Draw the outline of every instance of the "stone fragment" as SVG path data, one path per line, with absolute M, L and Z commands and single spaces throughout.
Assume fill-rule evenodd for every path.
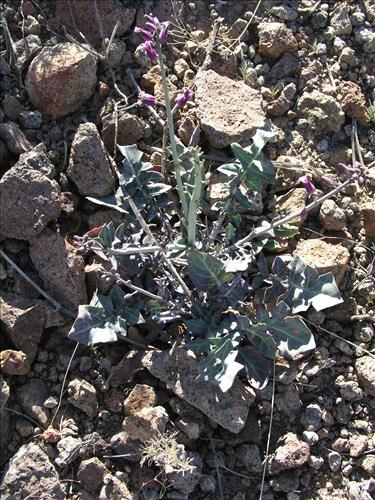
M 25 111 L 27 110 L 20 112 L 20 121 L 22 126 L 26 129 L 36 129 L 40 128 L 43 122 L 43 117 L 41 112 L 37 111 Z
M 80 194 L 84 196 L 101 197 L 111 194 L 115 187 L 115 180 L 98 131 L 94 123 L 87 122 L 79 125 L 72 144 L 67 175 L 76 185 Z
M 292 101 L 295 95 L 296 91 L 296 86 L 294 83 L 290 83 L 284 87 L 281 92 L 278 98 L 272 102 L 268 104 L 267 112 L 272 116 L 276 116 L 276 117 L 284 115 L 291 107 L 293 103 Z
M 310 130 L 313 135 L 321 135 L 324 131 L 331 132 L 338 132 L 345 121 L 345 115 L 341 108 L 334 98 L 317 90 L 310 91 L 305 91 L 298 101 L 297 107 L 299 120 L 301 125 L 307 124 Z
M 97 46 L 101 45 L 105 38 L 110 38 L 114 27 L 117 21 L 119 23 L 116 34 L 117 38 L 129 30 L 134 20 L 136 9 L 132 8 L 127 8 L 118 0 L 102 0 L 97 2 L 98 13 L 96 13 L 91 0 L 80 0 L 77 2 L 73 2 L 70 7 L 68 2 L 62 1 L 56 2 L 55 17 L 59 25 L 64 25 L 68 29 L 75 26 L 82 33 L 89 42 Z M 101 27 L 98 22 L 98 16 L 101 21 Z
M 360 461 L 359 459 L 359 464 L 361 468 L 368 476 L 373 478 L 375 475 L 375 456 L 368 455 L 368 456 L 361 457 Z
M 24 69 L 41 49 L 42 47 L 42 43 L 39 37 L 35 34 L 30 34 L 23 38 L 22 38 L 14 43 L 13 45 L 16 55 L 16 63 L 19 69 Z
M 0 415 L 9 398 L 10 393 L 10 389 L 8 384 L 3 378 L 2 374 L 0 372 Z M 1 414 L 0 417 L 1 419 Z
M 300 467 L 305 463 L 306 463 L 310 456 L 310 449 L 308 444 L 299 440 L 295 434 L 289 432 L 279 439 L 275 453 L 271 456 L 269 464 L 270 472 L 273 474 L 286 470 Z
M 27 415 L 38 421 L 43 428 L 46 428 L 49 422 L 49 411 L 44 406 L 44 402 L 48 396 L 48 391 L 44 382 L 40 379 L 33 378 L 23 385 L 17 388 L 17 400 L 20 405 Z
M 361 207 L 360 211 L 365 231 L 367 237 L 375 237 L 375 201 L 369 201 L 371 202 L 364 203 Z
M 366 394 L 371 396 L 375 396 L 375 368 L 374 359 L 370 356 L 365 356 L 358 358 L 355 362 L 355 367 L 360 382 Z
M 341 467 L 342 458 L 340 454 L 339 453 L 335 451 L 330 451 L 332 452 L 329 452 L 327 457 L 329 466 L 332 471 L 335 472 L 339 471 Z
M 111 445 L 114 450 L 118 454 L 126 455 L 128 461 L 135 462 L 139 462 L 141 459 L 141 453 L 142 443 L 138 440 L 134 440 L 129 436 L 127 432 L 122 431 L 122 432 L 116 434 L 111 437 Z
M 30 258 L 40 277 L 46 290 L 59 302 L 69 309 L 76 310 L 79 304 L 87 304 L 87 297 L 85 281 L 84 262 L 83 258 L 76 254 L 74 247 L 67 242 L 59 233 L 55 233 L 49 229 L 45 229 L 44 231 L 30 241 Z
M 0 123 L 0 138 L 6 145 L 10 151 L 16 155 L 19 155 L 28 151 L 33 147 L 17 124 L 11 121 L 9 121 L 4 123 Z
M 18 120 L 21 112 L 25 109 L 24 108 L 17 98 L 10 94 L 5 94 L 4 98 L 2 102 L 2 109 L 6 117 L 10 120 L 14 122 Z
M 349 251 L 340 244 L 336 245 L 328 243 L 320 239 L 310 239 L 308 240 L 300 240 L 293 255 L 294 256 L 299 256 L 305 264 L 313 267 L 318 273 L 320 275 L 331 271 L 335 277 L 338 287 L 346 271 L 350 256 Z
M 135 496 L 131 494 L 125 483 L 116 477 L 110 474 L 105 475 L 103 480 L 104 484 L 101 490 L 99 495 L 98 500 L 106 500 L 110 499 L 117 500 L 133 500 Z
M 5 237 L 20 239 L 29 239 L 35 236 L 43 230 L 50 221 L 58 218 L 61 212 L 60 191 L 58 184 L 54 181 L 49 180 L 44 174 L 28 166 L 21 163 L 15 165 L 5 173 L 0 182 L 1 197 L 0 202 L 1 234 Z
M 278 492 L 282 492 L 289 494 L 285 497 L 289 500 L 291 493 L 298 489 L 299 483 L 299 474 L 297 470 L 292 470 L 288 471 L 285 471 L 281 474 L 278 475 L 270 480 L 270 484 L 273 491 Z M 292 500 L 296 500 L 295 499 L 292 495 Z
M 13 375 L 23 375 L 27 374 L 30 370 L 30 365 L 24 352 L 7 349 L 0 352 L 0 369 L 4 374 Z
M 343 82 L 340 86 L 340 94 L 341 98 L 338 99 L 342 108 L 344 112 L 348 114 L 349 116 L 358 120 L 360 124 L 364 126 L 368 124 L 369 118 L 367 112 L 367 104 L 366 99 L 360 87 L 356 83 L 349 81 Z
M 277 197 L 277 208 L 278 212 L 287 215 L 297 212 L 301 212 L 305 208 L 307 197 L 307 191 L 303 188 L 295 188 L 290 191 L 284 195 Z M 300 216 L 291 220 L 289 224 L 300 227 L 306 217 Z
M 17 452 L 10 460 L 5 469 L 0 488 L 0 498 L 18 500 L 29 498 L 36 498 L 39 500 L 64 500 L 66 497 L 65 492 L 59 481 L 58 475 L 47 455 L 37 444 L 31 442 L 21 446 Z
M 275 398 L 275 404 L 278 410 L 286 414 L 289 418 L 292 423 L 298 415 L 302 405 L 299 395 L 299 393 L 295 386 L 292 385 L 287 387 L 284 391 L 277 394 Z
M 349 35 L 352 31 L 352 26 L 349 15 L 349 6 L 344 3 L 338 5 L 331 14 L 330 25 L 333 29 L 334 36 Z
M 78 378 L 71 381 L 68 386 L 68 392 L 69 396 L 68 400 L 71 404 L 85 413 L 90 417 L 96 417 L 98 410 L 98 405 L 96 391 L 95 387 L 84 379 L 78 379 Z
M 254 392 L 243 385 L 241 381 L 237 379 L 228 391 L 224 393 L 214 384 L 210 382 L 196 380 L 198 374 L 196 357 L 191 352 L 179 347 L 170 352 L 151 351 L 144 356 L 142 363 L 153 375 L 161 380 L 178 396 L 201 411 L 214 421 L 229 431 L 237 433 L 244 427 L 249 408 L 255 398 Z
M 2 292 L 0 296 L 0 308 L 1 312 L 0 319 L 0 323 L 7 341 L 14 345 L 17 349 L 25 353 L 29 364 L 34 360 L 38 345 L 46 323 L 46 315 L 44 306 L 38 301 L 24 298 L 12 293 Z
M 352 435 L 349 440 L 350 444 L 350 456 L 355 457 L 355 458 L 359 457 L 367 450 L 368 444 L 368 437 L 363 435 Z
M 95 56 L 86 50 L 73 43 L 65 42 L 49 47 L 45 47 L 29 66 L 26 78 L 26 89 L 33 105 L 45 115 L 51 118 L 57 118 L 65 116 L 79 109 L 85 101 L 93 95 L 96 83 L 96 72 L 97 62 Z
M 131 414 L 124 419 L 123 428 L 126 434 L 133 440 L 137 440 L 144 442 L 151 438 L 156 433 L 164 433 L 166 425 L 169 419 L 168 414 L 164 408 L 160 406 L 155 407 L 147 407 L 142 409 L 135 414 Z
M 262 470 L 262 460 L 260 454 L 258 446 L 254 444 L 241 444 L 236 450 L 237 462 L 239 465 L 244 467 L 248 472 L 255 473 L 260 473 Z
M 276 80 L 283 79 L 290 76 L 295 78 L 301 67 L 301 63 L 299 59 L 294 55 L 290 53 L 285 53 L 278 62 L 273 65 L 270 70 L 266 75 L 266 79 L 269 80 L 269 79 Z
M 214 71 L 218 74 L 225 77 L 232 79 L 236 79 L 238 70 L 237 57 L 232 51 L 221 45 L 219 45 L 216 50 L 213 51 L 211 55 L 211 59 L 209 63 L 205 69 Z
M 357 63 L 355 51 L 352 48 L 348 47 L 344 47 L 341 52 L 340 56 L 339 57 L 339 63 L 340 65 L 345 64 L 350 66 L 355 67 Z
M 298 16 L 298 12 L 297 11 L 286 4 L 282 4 L 277 6 L 273 6 L 271 9 L 272 14 L 281 19 L 285 21 L 292 21 L 296 20 Z
M 320 207 L 319 218 L 320 222 L 324 229 L 332 231 L 340 231 L 346 227 L 346 219 L 345 212 L 331 199 L 329 199 L 324 201 Z
M 118 118 L 118 127 L 117 144 L 122 146 L 134 144 L 144 136 L 145 124 L 140 118 L 135 115 L 128 113 L 121 113 Z M 116 120 L 115 115 L 111 114 L 103 116 L 102 123 L 102 138 L 107 148 L 112 152 L 114 147 Z
M 259 49 L 260 54 L 266 56 L 274 58 L 281 56 L 284 52 L 295 52 L 298 48 L 298 44 L 293 34 L 292 30 L 288 28 L 284 23 L 274 22 L 263 22 L 258 25 Z
M 260 93 L 242 82 L 238 82 L 219 75 L 211 70 L 200 72 L 195 79 L 196 87 L 195 98 L 197 105 L 197 115 L 201 122 L 202 129 L 210 143 L 214 147 L 223 148 L 236 141 L 243 146 L 248 146 L 257 128 L 270 129 L 271 125 L 264 115 L 264 104 Z
M 125 415 L 136 415 L 140 411 L 145 408 L 150 408 L 155 406 L 157 398 L 155 391 L 151 386 L 140 384 L 136 384 L 126 399 L 124 403 L 124 411 Z
M 96 456 L 87 460 L 83 460 L 80 465 L 77 473 L 77 477 L 85 489 L 91 492 L 95 493 L 100 486 L 102 485 L 104 476 L 106 474 L 109 472 L 107 468 Z
M 81 439 L 68 435 L 67 437 L 63 437 L 57 444 L 58 455 L 55 459 L 55 463 L 59 468 L 65 467 L 74 461 L 77 457 L 77 452 L 83 447 L 83 443 Z
M 54 178 L 55 172 L 55 168 L 53 164 L 49 159 L 45 153 L 40 144 L 31 150 L 20 155 L 17 165 L 19 166 L 32 168 L 37 171 L 41 173 L 50 179 Z
M 375 52 L 375 31 L 366 27 L 362 26 L 354 30 L 355 39 L 358 43 L 362 45 L 363 51 L 371 54 Z

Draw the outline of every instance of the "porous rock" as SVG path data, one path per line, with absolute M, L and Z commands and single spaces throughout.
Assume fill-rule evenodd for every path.
M 51 220 L 57 219 L 61 213 L 60 192 L 59 186 L 56 182 L 49 179 L 41 172 L 22 163 L 14 165 L 2 178 L 0 182 L 0 188 L 1 192 L 0 201 L 1 233 L 4 237 L 20 239 L 28 239 L 32 238 L 41 232 Z
M 112 193 L 115 187 L 115 179 L 105 152 L 104 147 L 97 129 L 94 123 L 87 123 L 80 124 L 77 130 L 72 145 L 67 175 L 76 185 L 80 194 L 85 196 L 102 197 Z
M 366 393 L 371 396 L 375 396 L 375 370 L 374 359 L 370 356 L 364 356 L 357 359 L 355 363 L 355 368 L 357 372 L 359 380 L 365 392 Z
M 122 146 L 134 144 L 144 136 L 145 125 L 143 121 L 138 117 L 129 113 L 123 113 L 118 116 L 117 123 L 117 144 Z M 107 148 L 112 152 L 114 149 L 114 145 L 116 125 L 116 118 L 114 114 L 108 114 L 103 117 L 102 122 L 103 127 L 102 130 L 102 138 Z
M 77 477 L 86 490 L 93 492 L 95 492 L 103 482 L 104 475 L 109 472 L 105 465 L 96 457 L 94 457 L 87 460 L 83 460 L 80 465 L 77 473 Z
M 118 0 L 101 0 L 97 2 L 98 13 L 97 15 L 93 5 L 92 0 L 80 0 L 71 3 L 63 1 L 56 1 L 55 17 L 59 25 L 64 25 L 68 28 L 75 26 L 81 32 L 82 32 L 88 41 L 96 45 L 100 44 L 104 41 L 103 36 L 108 39 L 111 35 L 117 21 L 118 25 L 116 35 L 120 36 L 127 32 L 131 26 L 133 22 L 136 10 L 133 8 L 127 8 Z M 101 21 L 101 26 L 98 24 L 98 14 Z
M 361 207 L 361 216 L 362 218 L 365 231 L 367 237 L 375 237 L 375 203 L 374 201 L 370 201 L 366 203 L 364 203 Z
M 293 255 L 298 256 L 303 260 L 304 264 L 312 266 L 318 273 L 320 275 L 331 271 L 335 277 L 337 285 L 339 285 L 345 274 L 350 256 L 349 252 L 346 248 L 339 244 L 335 245 L 326 242 L 320 239 L 311 239 L 307 240 L 302 240 L 299 242 Z
M 96 391 L 95 387 L 84 379 L 78 379 L 78 378 L 71 381 L 68 386 L 68 390 L 69 396 L 68 400 L 71 404 L 85 413 L 90 417 L 96 417 L 98 410 L 98 405 Z
M 26 354 L 21 351 L 16 351 L 9 349 L 0 352 L 0 369 L 4 374 L 13 375 L 23 375 L 27 374 L 30 370 L 30 365 L 27 360 Z
M 0 296 L 0 308 L 1 310 L 0 323 L 7 341 L 26 354 L 28 363 L 32 363 L 34 359 L 40 339 L 46 323 L 46 312 L 44 307 L 41 302 L 35 300 L 31 300 L 9 292 L 2 292 Z
M 10 460 L 5 469 L 0 489 L 0 497 L 6 499 L 19 500 L 27 498 L 38 498 L 38 500 L 65 500 L 65 492 L 60 483 L 57 472 L 51 463 L 46 453 L 34 443 L 30 442 L 21 446 L 17 452 Z
M 160 406 L 155 407 L 148 407 L 142 409 L 135 414 L 131 414 L 124 419 L 123 428 L 127 435 L 133 440 L 139 440 L 140 442 L 144 442 L 151 438 L 156 433 L 163 433 L 169 418 L 168 414 L 164 408 Z
M 262 55 L 275 58 L 286 52 L 295 52 L 298 48 L 298 44 L 293 34 L 292 30 L 288 28 L 284 23 L 276 22 L 263 22 L 258 25 L 259 45 L 259 51 Z
M 123 482 L 115 476 L 111 475 L 112 474 L 107 474 L 104 478 L 104 484 L 101 490 L 99 495 L 98 500 L 119 499 L 124 500 L 133 500 L 134 496 L 130 492 L 125 483 Z
M 136 384 L 126 399 L 124 403 L 124 413 L 127 415 L 134 415 L 138 412 L 145 408 L 149 408 L 153 407 L 156 403 L 156 395 L 155 390 L 151 387 L 147 385 L 141 384 Z
M 54 233 L 51 229 L 46 229 L 40 234 L 30 241 L 30 258 L 40 277 L 46 290 L 59 302 L 69 309 L 76 310 L 79 304 L 83 304 L 87 303 L 87 297 L 85 281 L 84 262 L 83 258 L 76 254 L 74 247 L 67 242 L 59 233 Z
M 93 54 L 73 43 L 65 42 L 49 47 L 45 47 L 32 62 L 29 67 L 26 78 L 26 87 L 31 103 L 45 115 L 51 118 L 58 118 L 69 114 L 79 109 L 84 102 L 91 97 L 94 92 L 97 79 L 96 74 L 97 60 Z
M 197 105 L 197 115 L 201 122 L 202 129 L 210 143 L 214 147 L 223 148 L 236 141 L 243 146 L 249 145 L 254 134 L 258 128 L 268 129 L 272 126 L 266 118 L 264 111 L 264 105 L 261 94 L 244 83 L 235 81 L 220 75 L 211 70 L 199 72 L 195 80 L 196 86 L 195 98 Z
M 306 463 L 310 456 L 310 449 L 308 444 L 299 440 L 296 434 L 289 432 L 279 439 L 277 449 L 270 459 L 269 466 L 270 472 L 274 474 L 282 471 L 296 468 L 301 466 Z
M 224 393 L 213 383 L 206 381 L 197 381 L 198 372 L 196 359 L 193 353 L 179 346 L 171 352 L 151 351 L 144 356 L 142 363 L 153 375 L 161 380 L 178 396 L 201 411 L 214 421 L 229 431 L 237 433 L 244 427 L 249 409 L 255 398 L 255 394 L 251 389 L 244 386 L 241 381 L 237 379 L 229 390 Z
M 300 126 L 306 123 L 310 128 L 313 135 L 321 135 L 323 131 L 332 132 L 338 132 L 345 121 L 345 115 L 341 108 L 334 98 L 317 90 L 310 91 L 305 91 L 299 99 L 297 107 Z
M 319 214 L 319 218 L 320 222 L 325 229 L 333 231 L 340 231 L 345 228 L 346 224 L 346 218 L 345 213 L 333 200 L 329 199 L 322 203 Z
M 30 150 L 32 146 L 21 129 L 20 128 L 17 123 L 10 121 L 4 123 L 0 123 L 0 137 L 6 145 L 11 152 L 16 155 L 19 155 Z

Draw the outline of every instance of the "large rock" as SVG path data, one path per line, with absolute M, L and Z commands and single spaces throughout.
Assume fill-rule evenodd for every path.
M 293 34 L 292 30 L 288 28 L 284 23 L 276 22 L 263 22 L 258 25 L 259 45 L 259 51 L 262 55 L 274 58 L 278 57 L 284 53 L 289 52 L 295 52 L 298 48 L 298 44 Z
M 49 460 L 48 456 L 35 444 L 31 442 L 22 446 L 18 451 L 10 460 L 5 469 L 0 489 L 0 497 L 4 499 L 20 500 L 28 498 L 42 500 L 65 500 L 65 493 L 59 481 L 58 475 L 55 469 Z
M 256 130 L 260 128 L 270 128 L 270 123 L 266 118 L 264 110 L 264 104 L 260 93 L 242 82 L 238 82 L 217 74 L 211 70 L 200 72 L 195 79 L 196 89 L 197 116 L 201 121 L 202 129 L 212 146 L 218 148 L 223 148 L 236 141 L 243 146 L 248 146 Z
M 1 312 L 0 319 L 0 325 L 7 341 L 26 354 L 28 364 L 34 360 L 38 345 L 46 323 L 46 312 L 45 308 L 41 302 L 34 300 L 30 300 L 12 293 L 2 292 L 0 296 L 0 308 Z
M 94 93 L 97 79 L 96 74 L 97 61 L 94 55 L 75 44 L 66 42 L 49 47 L 45 47 L 37 57 L 31 63 L 26 76 L 26 87 L 31 103 L 45 115 L 51 118 L 58 118 L 69 114 L 79 109 L 83 103 Z
M 178 396 L 201 411 L 214 421 L 231 432 L 238 433 L 245 425 L 249 407 L 255 399 L 255 395 L 252 389 L 245 387 L 238 378 L 228 391 L 224 393 L 214 383 L 196 380 L 198 375 L 197 362 L 193 353 L 181 347 L 169 352 L 152 350 L 143 357 L 143 365 L 156 377 L 161 380 Z
M 299 256 L 307 266 L 309 265 L 316 269 L 319 275 L 326 273 L 331 271 L 335 277 L 337 285 L 339 285 L 346 271 L 350 255 L 348 250 L 340 244 L 336 245 L 331 244 L 319 239 L 311 239 L 307 240 L 301 240 L 298 244 L 294 253 L 293 256 Z
M 107 157 L 105 153 L 104 146 L 97 129 L 94 123 L 83 123 L 78 128 L 72 144 L 71 153 L 67 173 L 69 177 L 76 185 L 80 194 L 85 196 L 102 197 L 112 193 L 115 187 L 115 180 Z
M 58 184 L 56 182 L 49 179 L 41 172 L 36 170 L 28 165 L 22 162 L 12 167 L 2 178 L 0 182 L 0 191 L 1 191 L 0 202 L 1 235 L 5 237 L 20 239 L 28 239 L 32 238 L 42 231 L 50 221 L 58 218 L 61 212 L 60 191 Z
M 59 302 L 69 309 L 76 310 L 78 305 L 87 303 L 87 297 L 85 279 L 85 266 L 83 258 L 76 254 L 74 247 L 67 242 L 61 235 L 47 229 L 30 241 L 30 258 L 40 277 L 42 279 L 44 288 Z
M 317 90 L 313 90 L 312 92 L 305 91 L 299 100 L 297 106 L 299 121 L 299 125 L 308 125 L 314 135 L 320 135 L 324 132 L 338 132 L 345 121 L 345 115 L 341 108 L 334 98 Z
M 71 2 L 63 1 L 58 1 L 55 3 L 56 7 L 55 14 L 56 20 L 60 25 L 64 25 L 67 29 L 76 27 L 86 38 L 89 42 L 97 45 L 101 45 L 105 38 L 109 38 L 117 21 L 120 22 L 117 31 L 117 36 L 123 35 L 131 26 L 133 22 L 136 10 L 131 8 L 126 8 L 121 4 L 119 0 L 97 0 L 98 15 L 100 16 L 101 28 L 98 22 L 98 18 L 92 0 L 80 0 Z M 73 34 L 78 35 L 73 28 Z M 102 27 L 103 35 L 101 32 Z

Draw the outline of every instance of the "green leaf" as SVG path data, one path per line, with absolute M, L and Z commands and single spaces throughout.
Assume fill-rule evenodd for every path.
M 233 278 L 233 274 L 225 272 L 223 263 L 219 260 L 207 254 L 194 249 L 192 249 L 188 257 L 188 274 L 198 291 L 206 292 L 218 287 L 222 284 L 231 281 Z
M 271 359 L 274 359 L 276 351 L 276 344 L 274 340 L 270 334 L 267 330 L 267 325 L 263 323 L 253 324 L 251 323 L 250 319 L 245 316 L 238 315 L 236 318 L 237 326 L 239 331 L 244 333 L 250 341 L 255 348 L 264 356 Z
M 243 362 L 244 366 L 250 385 L 256 389 L 260 390 L 264 388 L 267 384 L 269 377 L 270 372 L 272 365 L 272 361 L 266 358 L 259 353 L 254 347 L 248 346 L 244 346 L 239 348 L 238 353 L 239 360 Z

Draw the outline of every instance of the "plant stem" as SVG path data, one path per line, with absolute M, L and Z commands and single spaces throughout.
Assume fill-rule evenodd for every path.
M 113 255 L 134 255 L 148 253 L 156 253 L 162 250 L 162 248 L 158 246 L 151 246 L 147 247 L 130 248 L 120 249 L 114 249 L 106 248 L 105 251 L 106 252 Z M 91 249 L 95 250 L 95 247 Z M 99 248 L 98 248 L 98 250 L 103 250 Z
M 175 170 L 177 187 L 182 207 L 184 219 L 186 224 L 188 216 L 188 207 L 183 187 L 179 162 L 178 160 L 176 140 L 175 138 L 173 117 L 170 102 L 168 86 L 161 45 L 156 36 L 156 46 L 157 50 L 163 89 L 167 117 L 169 136 L 172 154 L 173 162 Z
M 188 226 L 187 230 L 188 236 L 188 245 L 192 247 L 195 246 L 196 234 L 197 214 L 201 195 L 202 189 L 202 179 L 201 164 L 198 152 L 194 149 L 193 156 L 193 162 L 195 174 L 195 179 L 194 188 L 191 201 L 189 205 L 188 220 Z
M 240 240 L 234 245 L 228 248 L 229 249 L 236 247 L 242 246 L 248 242 L 263 235 L 276 228 L 284 224 L 285 224 L 299 216 L 300 216 L 301 210 L 298 210 L 282 218 L 270 223 L 268 227 L 266 227 L 259 229 L 254 229 L 251 233 L 241 240 Z M 334 189 L 306 206 L 305 209 L 308 212 L 312 210 L 319 205 L 339 192 L 352 182 L 351 178 L 345 181 L 338 186 Z

